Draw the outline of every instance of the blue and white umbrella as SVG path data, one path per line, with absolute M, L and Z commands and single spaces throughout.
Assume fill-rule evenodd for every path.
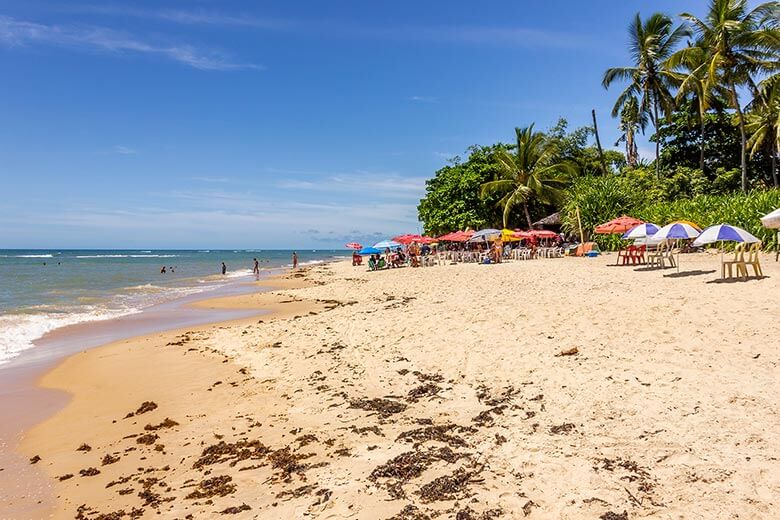
M 627 231 L 622 237 L 624 239 L 634 240 L 637 239 L 645 239 L 654 235 L 659 230 L 658 226 L 652 223 L 644 223 L 636 226 Z
M 662 227 L 652 236 L 652 240 L 657 241 L 672 239 L 681 239 L 683 240 L 696 238 L 700 235 L 700 231 L 689 224 L 682 222 L 675 222 Z M 679 248 L 677 254 L 677 271 L 679 274 Z
M 659 229 L 652 237 L 654 240 L 675 239 L 694 239 L 700 235 L 700 231 L 689 224 L 680 222 L 674 222 Z
M 497 237 L 501 235 L 502 231 L 497 229 L 487 228 L 489 229 L 483 229 L 475 232 L 469 240 L 469 242 L 487 241 L 491 238 Z
M 761 242 L 759 239 L 745 230 L 738 227 L 725 224 L 721 224 L 708 227 L 699 235 L 693 243 L 694 246 L 699 246 L 716 242 L 727 241 L 752 243 Z
M 404 247 L 400 243 L 390 240 L 384 240 L 386 241 L 381 241 L 373 245 L 374 248 L 382 250 L 387 248 L 394 249 Z

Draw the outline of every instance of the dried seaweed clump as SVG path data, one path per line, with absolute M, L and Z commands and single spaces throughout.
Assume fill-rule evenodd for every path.
M 463 497 L 466 490 L 475 473 L 465 471 L 462 467 L 451 474 L 439 477 L 421 487 L 418 493 L 422 501 L 426 503 L 437 501 L 453 500 Z
M 387 519 L 388 520 L 431 520 L 430 516 L 420 511 L 417 507 L 412 504 L 408 504 L 397 514 Z
M 463 433 L 475 433 L 475 428 L 459 426 L 454 424 L 442 424 L 444 425 L 428 426 L 407 431 L 400 434 L 397 439 L 399 441 L 414 442 L 416 446 L 429 441 L 437 441 L 447 444 L 452 447 L 464 447 L 469 444 L 459 436 L 451 434 L 454 432 Z
M 305 454 L 293 453 L 289 446 L 270 453 L 267 457 L 271 463 L 273 468 L 281 470 L 281 476 L 283 480 L 288 481 L 293 473 L 301 473 L 310 467 L 299 462 L 314 455 L 312 454 Z
M 136 443 L 140 444 L 149 445 L 154 444 L 159 437 L 158 435 L 149 433 L 151 434 L 145 434 L 140 436 L 136 438 Z
M 260 459 L 266 455 L 270 450 L 258 440 L 240 440 L 234 443 L 228 443 L 221 441 L 204 449 L 200 457 L 193 465 L 193 469 L 200 469 L 205 466 L 231 461 L 229 462 L 231 467 L 242 461 L 249 459 Z
M 200 482 L 195 490 L 184 497 L 187 499 L 193 499 L 210 498 L 216 496 L 224 497 L 235 492 L 237 487 L 232 482 L 232 477 L 228 475 L 222 475 L 203 480 Z
M 501 509 L 496 508 L 479 513 L 467 506 L 465 508 L 458 511 L 455 516 L 455 520 L 491 520 L 496 518 L 500 518 L 503 513 Z
M 452 463 L 467 455 L 454 452 L 449 447 L 430 449 L 426 451 L 412 451 L 403 453 L 397 456 L 385 463 L 375 468 L 368 478 L 373 481 L 382 478 L 394 479 L 403 482 L 419 476 L 433 463 L 437 461 L 443 461 Z
M 252 509 L 248 504 L 243 503 L 239 506 L 235 506 L 229 507 L 221 511 L 220 510 L 220 514 L 226 515 L 227 514 L 238 514 L 244 511 L 247 511 Z
M 422 398 L 427 397 L 432 397 L 436 395 L 441 391 L 441 387 L 435 383 L 431 382 L 427 382 L 409 391 L 407 395 L 407 399 L 412 402 L 415 402 Z
M 611 512 L 613 511 L 608 511 L 599 517 L 600 520 L 628 520 L 628 515 L 626 510 L 622 514 Z
M 97 470 L 99 469 L 92 467 L 88 467 L 90 468 L 83 469 L 79 471 L 79 473 L 82 477 L 93 476 L 100 474 L 100 470 Z
M 564 424 L 552 426 L 550 429 L 550 434 L 568 434 L 577 429 L 575 425 L 571 423 L 564 423 Z
M 159 406 L 155 402 L 151 401 L 144 401 L 135 412 L 129 412 L 125 417 L 125 419 L 155 410 Z
M 398 402 L 387 399 L 375 398 L 373 399 L 359 399 L 350 401 L 350 408 L 360 409 L 367 411 L 377 411 L 381 417 L 385 417 L 402 412 L 406 409 L 406 405 Z
M 156 425 L 148 424 L 143 428 L 147 431 L 153 431 L 161 429 L 165 429 L 173 427 L 179 425 L 179 423 L 171 419 L 166 417 L 165 420 Z
M 106 454 L 103 458 L 101 462 L 103 466 L 113 464 L 120 460 L 120 456 L 115 456 L 108 454 Z

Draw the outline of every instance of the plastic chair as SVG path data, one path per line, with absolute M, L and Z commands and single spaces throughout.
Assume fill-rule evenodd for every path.
M 728 269 L 728 277 L 733 278 L 733 269 L 736 265 L 736 274 L 738 279 L 741 273 L 744 274 L 745 280 L 748 277 L 744 254 L 746 247 L 746 243 L 738 243 L 734 250 L 734 258 L 730 260 L 723 260 L 721 267 L 721 278 L 725 278 L 726 269 Z
M 761 243 L 757 242 L 750 247 L 748 251 L 748 257 L 745 263 L 745 274 L 747 277 L 747 266 L 752 266 L 754 273 L 755 277 L 763 277 L 762 269 L 760 263 L 760 257 Z

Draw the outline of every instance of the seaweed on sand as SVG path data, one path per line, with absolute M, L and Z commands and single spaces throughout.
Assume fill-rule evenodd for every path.
M 475 474 L 467 471 L 463 468 L 459 468 L 449 475 L 445 475 L 437 478 L 427 484 L 423 485 L 418 492 L 422 501 L 425 503 L 458 499 L 464 497 L 465 493 Z
M 608 511 L 599 517 L 600 520 L 628 520 L 628 514 L 625 510 L 622 514 L 611 512 L 613 511 Z
M 453 432 L 462 433 L 473 433 L 477 431 L 474 428 L 455 425 L 450 423 L 440 425 L 423 427 L 407 431 L 402 433 L 397 437 L 396 441 L 414 442 L 416 447 L 425 442 L 434 441 L 445 443 L 452 447 L 464 447 L 469 444 L 461 437 L 453 434 Z
M 289 481 L 293 473 L 297 473 L 301 474 L 311 466 L 305 464 L 301 464 L 300 461 L 311 457 L 314 454 L 305 454 L 293 453 L 288 445 L 287 447 L 272 452 L 267 456 L 273 468 L 281 470 L 281 476 L 284 481 Z
M 111 455 L 110 454 L 106 454 L 103 458 L 101 462 L 103 466 L 115 463 L 120 460 L 120 457 Z
M 262 458 L 271 451 L 258 440 L 240 440 L 234 443 L 227 443 L 221 440 L 219 443 L 209 446 L 203 450 L 201 456 L 193 465 L 193 469 L 200 469 L 208 465 L 230 462 L 230 467 L 234 466 L 239 462 L 249 459 L 257 460 Z
M 550 434 L 568 434 L 575 430 L 576 426 L 571 423 L 562 423 L 564 424 L 552 426 L 550 429 Z
M 420 511 L 417 507 L 412 504 L 408 504 L 397 514 L 387 519 L 388 520 L 431 520 L 430 516 Z
M 244 503 L 239 506 L 235 506 L 229 507 L 221 511 L 220 510 L 220 514 L 226 515 L 227 514 L 238 514 L 244 511 L 252 510 L 250 506 Z
M 376 398 L 372 399 L 358 399 L 350 401 L 350 408 L 368 411 L 377 411 L 381 417 L 385 417 L 402 412 L 406 409 L 406 405 L 398 402 L 387 399 Z
M 153 431 L 166 428 L 165 429 L 173 427 L 179 425 L 179 423 L 171 419 L 166 417 L 165 420 L 156 425 L 148 424 L 143 428 L 147 431 Z
M 125 419 L 155 410 L 159 406 L 155 402 L 151 401 L 144 401 L 135 412 L 129 412 L 125 417 Z
M 411 402 L 415 402 L 424 397 L 431 397 L 437 395 L 441 390 L 440 386 L 432 382 L 428 382 L 411 390 L 407 395 L 407 400 Z
M 232 477 L 228 475 L 220 475 L 202 481 L 198 484 L 197 489 L 185 496 L 186 499 L 191 499 L 210 498 L 216 496 L 224 497 L 235 492 L 237 487 L 232 482 Z
M 385 463 L 375 468 L 369 476 L 370 480 L 375 481 L 380 478 L 388 478 L 406 481 L 419 476 L 428 468 L 431 463 L 441 460 L 450 463 L 456 462 L 459 459 L 468 455 L 454 452 L 448 447 L 443 448 L 436 448 L 425 451 L 412 451 L 403 453 L 397 456 Z

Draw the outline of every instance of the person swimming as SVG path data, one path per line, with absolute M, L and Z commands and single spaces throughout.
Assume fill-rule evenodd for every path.
M 223 261 L 221 264 L 221 269 L 222 275 L 225 275 L 227 270 L 226 264 Z
M 165 274 L 167 271 L 166 266 L 162 266 L 161 270 L 160 271 L 161 274 Z

